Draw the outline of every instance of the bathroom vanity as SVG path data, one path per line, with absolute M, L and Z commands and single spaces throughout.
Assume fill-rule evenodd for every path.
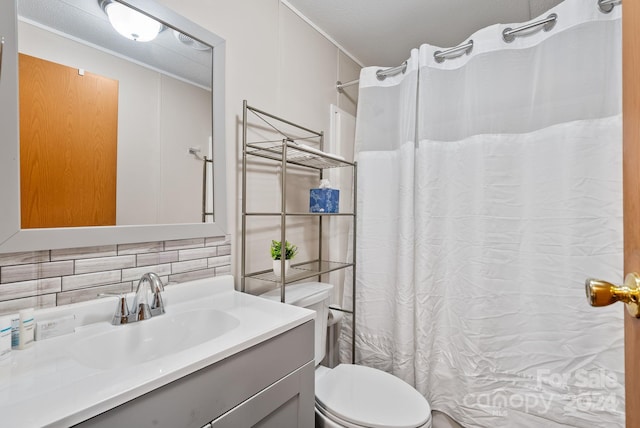
M 112 427 L 116 426 L 155 427 L 281 427 L 286 426 L 313 427 L 314 389 L 313 312 L 238 292 L 233 289 L 233 278 L 228 276 L 195 281 L 168 287 L 165 292 L 166 314 L 133 324 L 114 326 L 110 322 L 117 299 L 113 298 L 36 311 L 36 320 L 45 320 L 73 314 L 78 324 L 76 332 L 37 342 L 24 351 L 13 350 L 10 359 L 0 363 L 0 413 L 2 426 L 39 427 Z
M 309 353 L 300 350 L 310 349 L 307 343 L 313 336 L 313 324 L 308 322 L 294 329 L 152 391 L 144 395 L 77 425 L 79 427 L 102 427 L 106 428 L 130 426 L 135 427 L 208 427 L 205 421 L 213 427 L 250 427 L 254 426 L 279 428 L 284 427 L 313 427 L 314 388 L 314 363 L 309 361 Z M 282 350 L 291 350 L 283 354 Z

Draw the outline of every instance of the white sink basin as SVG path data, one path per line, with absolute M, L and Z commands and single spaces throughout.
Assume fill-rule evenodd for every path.
M 90 367 L 100 369 L 111 369 L 138 364 L 160 358 L 203 343 L 213 339 L 231 331 L 239 325 L 240 321 L 233 316 L 221 311 L 213 309 L 201 309 L 161 315 L 142 321 L 124 325 L 115 326 L 107 331 L 81 339 L 72 344 L 68 350 L 70 356 L 81 364 Z

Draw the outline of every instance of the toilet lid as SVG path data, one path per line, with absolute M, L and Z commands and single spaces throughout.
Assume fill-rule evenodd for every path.
M 328 412 L 342 419 L 355 424 L 375 428 L 413 428 L 421 426 L 430 418 L 431 412 L 429 404 L 425 398 L 412 387 L 397 377 L 379 370 L 363 366 L 344 364 L 340 364 L 316 380 L 316 401 Z

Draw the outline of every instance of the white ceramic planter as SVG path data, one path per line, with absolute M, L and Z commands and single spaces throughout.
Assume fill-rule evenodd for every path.
M 273 260 L 273 271 L 276 278 L 281 278 L 281 260 Z M 285 260 L 284 274 L 286 275 L 289 269 L 290 265 L 290 261 L 289 259 Z

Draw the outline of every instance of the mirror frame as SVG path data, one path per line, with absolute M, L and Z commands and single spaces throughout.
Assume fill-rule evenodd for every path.
M 116 0 L 122 3 L 152 16 L 157 20 L 213 47 L 212 116 L 214 202 L 214 223 L 196 223 L 53 228 L 33 229 L 21 229 L 20 200 L 18 86 L 17 0 L 0 2 L 0 38 L 4 39 L 3 53 L 0 62 L 0 127 L 2 131 L 0 143 L 0 253 L 56 249 L 193 238 L 223 236 L 227 233 L 225 131 L 225 40 L 173 11 L 151 0 Z

